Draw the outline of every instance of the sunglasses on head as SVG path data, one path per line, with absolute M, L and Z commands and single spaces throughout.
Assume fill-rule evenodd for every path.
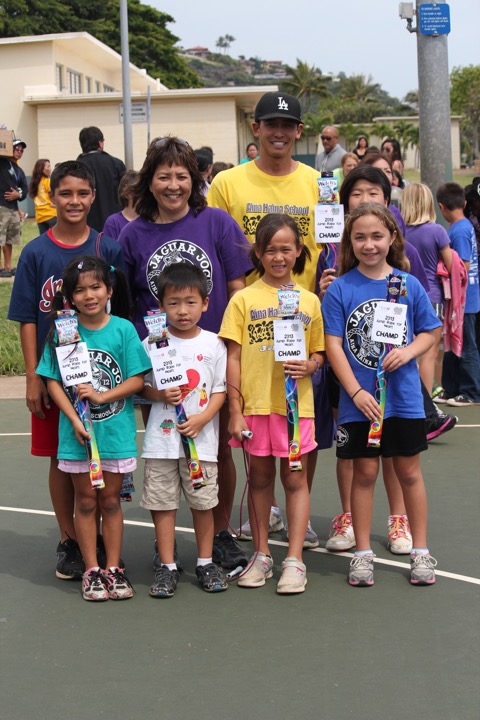
M 188 142 L 180 138 L 176 137 L 165 137 L 161 138 L 155 142 L 155 147 L 160 148 L 164 147 L 169 144 L 175 144 L 180 145 L 184 147 L 190 147 Z

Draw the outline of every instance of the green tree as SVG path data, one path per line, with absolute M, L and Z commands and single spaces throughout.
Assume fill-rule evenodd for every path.
M 462 133 L 467 137 L 474 157 L 480 157 L 480 147 L 479 143 L 480 135 L 480 65 L 470 65 L 465 67 L 454 67 L 450 75 L 450 93 L 451 109 L 453 113 L 461 114 L 463 117 L 461 124 Z
M 118 0 L 3 0 L 0 4 L 0 37 L 9 37 L 67 32 L 88 32 L 117 52 L 121 52 L 120 29 L 120 5 Z M 185 61 L 174 47 L 178 39 L 166 26 L 175 21 L 170 15 L 160 12 L 151 6 L 141 4 L 139 0 L 128 0 L 130 55 L 131 62 L 141 68 L 146 69 L 147 73 L 160 79 L 167 87 L 174 88 L 201 87 L 202 83 L 196 73 L 189 69 Z
M 297 64 L 296 68 L 285 66 L 289 77 L 281 83 L 281 89 L 294 95 L 299 99 L 304 99 L 305 103 L 305 110 L 309 112 L 313 98 L 325 98 L 328 94 L 327 79 L 322 75 L 321 71 L 313 66 L 309 66 L 306 62 L 297 59 Z
M 378 101 L 381 90 L 381 86 L 377 83 L 373 83 L 371 75 L 367 77 L 363 74 L 353 74 L 342 81 L 340 88 L 340 94 L 344 99 L 351 100 L 361 103 L 365 103 Z
M 340 135 L 346 139 L 347 145 L 347 150 L 351 150 L 349 149 L 356 144 L 357 138 L 361 135 L 367 135 L 365 128 L 351 122 L 347 122 L 347 123 L 339 125 L 337 128 Z

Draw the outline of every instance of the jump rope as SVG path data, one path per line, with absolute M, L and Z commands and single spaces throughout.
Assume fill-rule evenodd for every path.
M 253 433 L 249 430 L 243 430 L 242 433 L 243 438 L 241 442 L 244 468 L 245 472 L 245 482 L 240 501 L 239 522 L 239 526 L 240 532 L 242 525 L 242 511 L 246 495 L 250 480 L 250 460 L 251 456 L 248 447 L 249 442 L 253 437 Z M 226 580 L 230 583 L 239 579 L 244 575 L 249 567 L 254 564 L 260 551 L 256 549 L 252 558 L 245 567 L 239 565 L 234 569 L 227 573 Z M 258 536 L 259 532 L 259 522 L 254 501 L 252 496 L 251 501 L 251 505 L 253 513 L 253 518 L 249 516 L 250 526 L 254 521 Z M 239 388 L 227 382 L 227 386 L 231 388 L 237 392 L 241 403 L 242 415 L 244 408 L 244 398 Z M 236 536 L 236 532 L 231 524 L 225 508 L 223 509 L 229 530 Z M 296 412 L 298 415 L 298 407 Z

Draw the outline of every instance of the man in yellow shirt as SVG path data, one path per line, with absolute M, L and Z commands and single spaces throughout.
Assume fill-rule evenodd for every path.
M 302 241 L 309 249 L 312 257 L 306 266 L 304 274 L 295 279 L 307 289 L 313 292 L 319 249 L 315 241 L 314 226 L 314 206 L 319 202 L 318 182 L 319 172 L 292 158 L 296 139 L 300 139 L 303 127 L 300 104 L 296 97 L 281 92 L 269 92 L 262 96 L 256 107 L 252 131 L 260 146 L 259 158 L 218 174 L 214 179 L 207 195 L 208 205 L 226 210 L 239 224 L 249 241 L 254 243 L 257 224 L 266 213 L 276 212 L 289 214 L 297 221 Z M 253 272 L 246 281 L 248 285 L 258 277 Z

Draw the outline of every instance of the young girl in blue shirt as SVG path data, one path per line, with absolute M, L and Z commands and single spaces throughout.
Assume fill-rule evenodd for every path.
M 56 296 L 54 310 L 63 309 L 64 297 L 70 308 L 77 311 L 79 337 L 87 345 L 94 384 L 82 383 L 76 386 L 79 398 L 90 403 L 93 425 L 106 487 L 99 489 L 92 488 L 84 444 L 89 435 L 68 397 L 63 385 L 54 347 L 58 342 L 58 334 L 52 332 L 36 372 L 48 379 L 48 392 L 61 410 L 58 455 L 60 469 L 71 474 L 75 493 L 75 530 L 85 565 L 82 581 L 82 597 L 88 601 L 118 600 L 133 597 L 133 588 L 119 565 L 123 528 L 120 494 L 124 473 L 135 471 L 137 450 L 135 441 L 136 429 L 132 396 L 143 389 L 144 373 L 152 367 L 133 325 L 127 320 L 110 313 L 110 307 L 124 317 L 128 315 L 128 295 L 125 276 L 96 256 L 82 256 L 72 261 L 65 269 L 61 293 Z M 97 556 L 97 510 L 101 513 L 106 554 L 106 570 L 100 568 Z
M 434 330 L 439 324 L 425 291 L 415 277 L 405 273 L 410 266 L 404 254 L 404 241 L 394 218 L 387 208 L 377 203 L 364 203 L 347 216 L 339 254 L 340 277 L 328 287 L 322 306 L 325 325 L 327 354 L 333 369 L 341 384 L 337 439 L 337 457 L 353 459 L 352 514 L 356 540 L 356 553 L 351 563 L 348 580 L 351 585 L 369 586 L 373 584 L 374 555 L 370 546 L 370 536 L 373 494 L 379 467 L 379 456 L 392 458 L 395 471 L 401 484 L 413 538 L 411 561 L 411 584 L 434 584 L 436 562 L 429 554 L 427 546 L 427 507 L 426 494 L 420 467 L 420 452 L 427 449 L 422 396 L 416 359 L 431 347 L 434 341 Z M 407 305 L 404 343 L 386 352 L 382 365 L 388 376 L 383 428 L 380 445 L 372 448 L 367 446 L 370 424 L 382 416 L 376 389 L 378 361 L 386 347 L 371 335 L 376 304 L 387 299 L 387 274 L 402 275 L 406 288 L 406 296 L 400 297 L 398 303 Z

